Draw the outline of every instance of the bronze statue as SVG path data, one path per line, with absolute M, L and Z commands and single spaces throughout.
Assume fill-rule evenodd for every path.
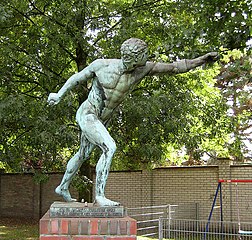
M 97 146 L 103 151 L 97 164 L 96 171 L 95 202 L 101 206 L 115 206 L 120 204 L 110 200 L 105 197 L 105 187 L 112 159 L 116 149 L 116 145 L 106 128 L 106 124 L 111 117 L 113 112 L 124 99 L 143 78 L 148 75 L 174 74 L 186 72 L 192 69 L 216 58 L 218 54 L 215 52 L 211 52 L 200 57 L 190 60 L 183 60 L 172 63 L 157 63 L 147 61 L 148 55 L 148 46 L 143 40 L 132 38 L 125 41 L 121 47 L 121 59 L 97 59 L 81 71 L 71 76 L 57 93 L 50 93 L 48 100 L 49 104 L 58 104 L 64 95 L 81 81 L 93 80 L 93 85 L 86 101 L 82 103 L 76 114 L 76 119 L 81 129 L 81 141 L 79 151 L 69 160 L 65 174 L 60 184 L 55 191 L 67 201 L 76 201 L 71 196 L 68 189 L 71 181 L 81 165 L 89 156 L 94 147 Z

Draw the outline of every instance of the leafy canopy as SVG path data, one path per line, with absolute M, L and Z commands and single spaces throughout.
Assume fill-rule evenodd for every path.
M 78 106 L 86 99 L 91 83 L 81 85 L 65 98 L 58 106 L 48 107 L 46 101 L 49 92 L 56 92 L 73 73 L 82 69 L 95 59 L 103 57 L 118 58 L 121 42 L 130 37 L 142 38 L 149 44 L 151 60 L 168 62 L 181 58 L 192 58 L 212 50 L 218 50 L 221 45 L 229 49 L 246 48 L 246 43 L 251 36 L 251 5 L 246 1 L 237 1 L 217 0 L 210 3 L 206 0 L 185 1 L 159 0 L 154 1 L 138 0 L 125 0 L 121 1 L 111 0 L 54 0 L 47 2 L 40 0 L 11 0 L 0 3 L 0 53 L 1 91 L 0 95 L 1 147 L 0 161 L 8 163 L 9 167 L 16 171 L 34 169 L 58 170 L 77 149 L 79 131 L 74 118 Z M 123 105 L 119 108 L 110 130 L 117 141 L 119 149 L 117 158 L 126 163 L 123 167 L 115 160 L 115 167 L 136 168 L 143 162 L 159 162 L 169 155 L 167 149 L 178 149 L 183 146 L 188 154 L 196 158 L 209 149 L 204 143 L 211 142 L 213 148 L 220 143 L 230 129 L 229 121 L 226 119 L 225 108 L 219 91 L 215 88 L 213 78 L 218 71 L 217 66 L 213 69 L 203 70 L 182 75 L 163 78 L 147 78 L 131 95 Z

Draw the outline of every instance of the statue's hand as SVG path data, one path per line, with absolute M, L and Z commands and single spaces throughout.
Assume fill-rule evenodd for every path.
M 59 97 L 58 93 L 50 93 L 47 101 L 49 104 L 50 105 L 54 105 L 58 104 L 60 100 L 60 95 Z
M 210 63 L 212 63 L 218 60 L 219 58 L 219 54 L 216 52 L 211 52 L 209 53 L 208 53 L 203 56 L 205 61 L 205 62 Z

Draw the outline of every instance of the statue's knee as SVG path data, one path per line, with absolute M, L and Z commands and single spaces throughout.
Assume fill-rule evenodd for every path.
M 115 152 L 117 148 L 116 144 L 115 143 L 114 141 L 113 148 L 113 152 Z
M 109 152 L 112 156 L 115 152 L 117 147 L 116 146 L 115 142 L 112 142 L 109 147 L 108 153 Z
M 92 123 L 96 121 L 97 119 L 97 117 L 93 114 L 88 114 L 83 117 L 83 121 L 86 123 L 87 122 Z

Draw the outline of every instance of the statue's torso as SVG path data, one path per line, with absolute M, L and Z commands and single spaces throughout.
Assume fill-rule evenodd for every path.
M 119 60 L 112 63 L 105 65 L 95 72 L 95 77 L 93 80 L 93 85 L 90 93 L 89 94 L 88 101 L 95 107 L 96 111 L 96 115 L 103 121 L 105 121 L 109 119 L 111 115 L 114 110 L 124 99 L 130 92 L 132 90 L 138 79 L 135 74 L 131 73 L 123 73 L 121 69 L 120 71 Z
M 103 122 L 107 122 L 110 118 L 112 114 L 115 109 L 125 98 L 133 89 L 136 84 L 138 84 L 141 79 L 146 76 L 153 66 L 154 65 L 149 64 L 145 66 L 138 68 L 131 72 L 124 72 L 122 68 L 122 63 L 120 59 L 104 59 L 96 61 L 96 62 L 92 68 L 94 74 L 93 83 L 92 87 L 87 100 L 82 104 L 77 114 L 77 118 L 82 115 L 89 114 L 94 114 Z

